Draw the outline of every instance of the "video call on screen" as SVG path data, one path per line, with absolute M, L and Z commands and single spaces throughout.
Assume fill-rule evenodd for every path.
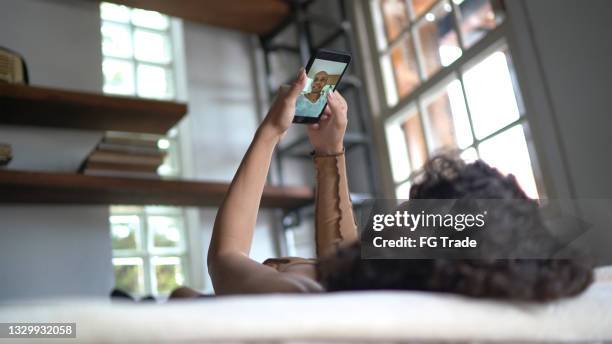
M 319 59 L 315 59 L 310 69 L 307 74 L 308 79 L 305 86 L 296 103 L 296 115 L 306 117 L 316 117 L 320 114 L 327 102 L 327 94 L 335 89 L 339 79 L 348 63 Z

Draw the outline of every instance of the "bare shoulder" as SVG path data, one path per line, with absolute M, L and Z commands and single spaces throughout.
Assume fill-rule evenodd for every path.
M 219 259 L 209 266 L 209 271 L 212 279 L 216 294 L 243 294 L 266 293 L 306 293 L 319 292 L 323 291 L 322 286 L 315 280 L 315 269 L 313 265 L 308 266 L 306 265 L 281 271 L 269 266 L 254 261 L 244 256 L 231 254 L 219 257 Z

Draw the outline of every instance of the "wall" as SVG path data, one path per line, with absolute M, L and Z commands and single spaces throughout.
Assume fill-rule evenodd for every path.
M 107 207 L 77 206 L 1 206 L 0 213 L 1 240 L 0 245 L 0 273 L 2 280 L 0 287 L 0 301 L 48 297 L 83 296 L 106 297 L 112 286 L 111 254 Z
M 542 160 L 549 159 L 555 167 L 548 170 L 546 177 L 550 180 L 559 179 L 555 188 L 564 190 L 556 195 L 581 199 L 580 208 L 582 218 L 593 226 L 580 240 L 601 263 L 612 263 L 612 234 L 610 209 L 612 209 L 612 184 L 610 177 L 612 170 L 612 156 L 608 151 L 612 144 L 612 117 L 610 113 L 612 106 L 609 91 L 612 84 L 612 70 L 609 65 L 612 60 L 612 28 L 609 23 L 609 14 L 612 9 L 612 2 L 604 0 L 581 1 L 577 0 L 551 0 L 523 1 L 508 2 L 510 13 L 516 20 L 517 32 L 524 32 L 517 38 L 519 50 L 517 54 L 525 68 L 530 95 L 538 95 L 531 107 L 535 110 L 533 116 L 536 126 L 533 136 L 547 139 L 538 145 Z M 549 154 L 551 145 L 561 153 L 559 157 Z M 558 178 L 566 174 L 565 181 Z M 537 81 L 539 77 L 542 87 Z
M 237 169 L 259 123 L 259 115 L 256 85 L 253 80 L 254 69 L 250 49 L 249 36 L 239 33 L 184 21 L 184 39 L 189 109 L 187 122 L 182 124 L 181 135 L 189 135 L 189 147 L 183 150 L 184 156 L 191 168 L 191 178 L 229 182 Z M 205 264 L 206 257 L 216 213 L 216 209 L 198 209 L 195 221 L 196 230 L 194 235 L 201 236 L 200 252 L 193 252 L 192 255 L 202 255 L 191 260 L 195 263 L 200 264 L 205 271 L 202 275 L 203 281 L 194 281 L 194 286 L 211 291 L 211 285 Z M 272 235 L 274 230 L 272 212 L 261 211 L 259 215 L 251 255 L 253 259 L 261 261 L 279 254 Z
M 41 206 L 0 205 L 0 274 L 2 281 L 0 288 L 0 301 L 21 298 L 44 297 L 75 295 L 86 296 L 107 296 L 112 284 L 110 237 L 108 231 L 108 208 L 104 206 Z M 32 84 L 37 85 L 96 92 L 101 92 L 99 12 L 97 2 L 70 0 L 3 0 L 0 15 L 0 45 L 19 52 L 26 57 Z M 78 165 L 100 137 L 101 133 L 72 130 L 0 126 L 0 141 L 13 144 L 15 155 L 11 168 L 62 171 L 75 171 Z
M 198 179 L 230 181 L 258 125 L 258 104 L 249 36 L 242 34 L 186 22 L 184 26 L 184 41 L 177 44 L 184 47 L 185 76 L 184 84 L 189 102 L 189 118 L 181 124 L 182 147 L 188 176 Z M 113 284 L 107 207 L 29 206 L 0 206 L 2 238 L 0 242 L 0 275 L 10 276 L 10 283 L 2 283 L 0 300 L 23 298 L 73 295 L 106 296 Z M 32 84 L 86 91 L 100 92 L 102 86 L 98 3 L 78 0 L 4 0 L 0 17 L 0 43 L 25 55 L 30 71 Z M 0 126 L 0 141 L 12 143 L 16 156 L 10 168 L 36 170 L 73 171 L 99 139 L 102 133 L 82 131 Z M 192 286 L 210 291 L 211 287 L 205 264 L 207 251 L 216 209 L 188 209 L 190 235 Z M 260 261 L 278 254 L 279 248 L 273 236 L 275 213 L 263 211 L 259 216 L 252 253 L 253 258 Z

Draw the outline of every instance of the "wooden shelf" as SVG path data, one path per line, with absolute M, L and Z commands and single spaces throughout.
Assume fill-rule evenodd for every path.
M 161 12 L 173 16 L 210 25 L 257 34 L 266 34 L 273 30 L 288 17 L 290 10 L 288 2 L 284 0 L 173 0 L 108 0 L 111 2 L 137 8 Z
M 88 130 L 119 131 L 157 134 L 164 135 L 188 112 L 185 104 L 164 101 L 146 100 L 128 97 L 110 96 L 29 86 L 9 84 L 0 84 L 0 124 L 38 126 L 83 129 Z
M 229 185 L 225 183 L 190 181 L 175 181 L 151 179 L 139 179 L 91 176 L 66 173 L 32 172 L 7 170 L 0 170 L 0 203 L 58 204 L 143 205 L 159 205 L 213 207 L 219 206 L 224 197 Z M 313 201 L 313 190 L 308 187 L 286 187 L 266 186 L 260 205 L 265 208 L 276 208 L 289 209 L 308 204 Z

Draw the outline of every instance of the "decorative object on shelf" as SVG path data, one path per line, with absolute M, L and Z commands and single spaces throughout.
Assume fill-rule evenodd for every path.
M 157 171 L 159 167 L 164 161 L 166 152 L 157 147 L 157 139 L 153 138 L 148 135 L 141 137 L 136 134 L 107 133 L 103 139 L 97 146 L 95 150 L 90 154 L 81 168 L 81 172 L 86 175 L 107 176 L 139 178 L 159 178 Z
M 0 82 L 23 84 L 28 84 L 29 82 L 27 67 L 24 60 L 22 56 L 10 50 L 0 46 Z
M 0 143 L 0 167 L 2 167 L 8 165 L 12 159 L 12 148 L 10 144 L 2 143 Z

